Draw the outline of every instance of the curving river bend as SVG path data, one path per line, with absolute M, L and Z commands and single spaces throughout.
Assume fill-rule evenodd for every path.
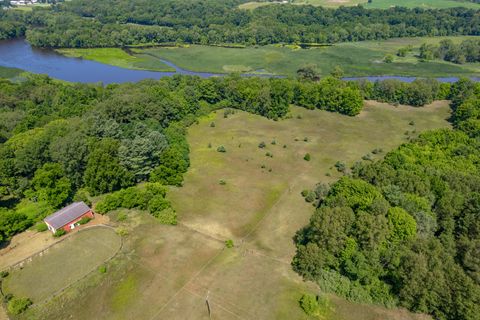
M 25 40 L 21 39 L 0 41 L 0 66 L 16 68 L 39 74 L 46 74 L 53 78 L 73 82 L 93 83 L 100 82 L 104 84 L 128 82 L 135 82 L 145 79 L 156 79 L 177 74 L 192 75 L 203 77 L 222 76 L 222 74 L 209 73 L 205 72 L 195 72 L 183 69 L 170 62 L 162 60 L 161 61 L 174 68 L 177 72 L 164 72 L 135 70 L 118 67 L 113 66 L 79 58 L 73 58 L 64 56 L 50 49 L 40 49 L 31 47 Z M 407 82 L 415 81 L 415 77 L 376 76 L 370 77 L 344 78 L 350 80 L 364 79 L 372 81 L 388 79 L 396 79 Z M 442 82 L 454 82 L 459 79 L 455 77 L 437 79 Z

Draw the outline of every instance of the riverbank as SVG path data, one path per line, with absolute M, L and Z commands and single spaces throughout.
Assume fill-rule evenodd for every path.
M 480 64 L 455 65 L 447 62 L 417 62 L 414 50 L 405 57 L 396 57 L 393 63 L 386 63 L 375 59 L 373 55 L 382 56 L 385 52 L 397 50 L 410 44 L 413 39 L 400 39 L 384 41 L 354 43 L 311 49 L 299 49 L 292 46 L 273 46 L 241 48 L 227 48 L 200 46 L 178 47 L 114 49 L 110 48 L 94 49 L 69 49 L 67 57 L 54 50 L 32 48 L 24 39 L 0 41 L 0 66 L 0 78 L 15 78 L 23 71 L 40 74 L 46 74 L 55 79 L 72 82 L 94 83 L 99 82 L 104 84 L 140 81 L 144 79 L 159 79 L 166 76 L 181 75 L 192 75 L 205 78 L 237 73 L 247 76 L 273 77 L 296 76 L 296 70 L 306 65 L 314 65 L 322 76 L 328 75 L 337 65 L 346 71 L 344 75 L 345 80 L 362 78 L 372 81 L 394 78 L 409 83 L 416 78 L 437 78 L 443 82 L 453 82 L 462 77 L 469 77 L 478 81 L 479 72 L 472 71 L 480 69 Z M 140 63 L 144 63 L 161 70 L 173 71 L 153 71 L 138 69 Z M 423 41 L 439 41 L 445 38 L 422 38 Z M 457 37 L 454 41 L 462 41 L 467 37 Z M 88 59 L 72 58 L 85 55 Z M 353 49 L 345 46 L 355 46 L 357 52 Z M 200 70 L 211 70 L 215 72 L 204 72 Z M 146 56 L 150 60 L 141 60 Z M 418 38 L 416 43 L 423 43 Z M 238 64 L 222 64 L 227 62 Z
M 326 47 L 303 49 L 296 46 L 278 45 L 258 46 L 242 48 L 230 48 L 198 45 L 161 47 L 139 48 L 132 49 L 128 54 L 120 49 L 69 49 L 59 51 L 70 56 L 81 56 L 86 59 L 128 68 L 135 69 L 140 65 L 131 65 L 144 58 L 148 60 L 141 66 L 148 69 L 149 65 L 153 67 L 166 65 L 161 60 L 169 61 L 179 68 L 195 72 L 202 72 L 219 74 L 236 72 L 241 73 L 259 73 L 286 76 L 295 76 L 297 70 L 306 65 L 314 65 L 322 76 L 329 74 L 337 65 L 344 69 L 346 77 L 386 76 L 429 77 L 474 77 L 480 75 L 480 63 L 468 63 L 461 65 L 438 60 L 424 61 L 418 60 L 419 47 L 424 43 L 438 44 L 441 40 L 450 39 L 455 42 L 460 42 L 466 39 L 478 39 L 478 37 L 447 37 L 403 38 L 380 41 L 369 41 L 350 43 L 343 43 Z M 405 57 L 400 57 L 396 55 L 400 48 L 412 47 Z M 389 63 L 383 61 L 388 54 L 394 56 L 393 62 Z M 165 71 L 161 68 L 148 70 Z
M 123 68 L 138 70 L 143 70 L 167 72 L 175 72 L 175 68 L 167 65 L 161 61 L 147 54 L 138 53 L 133 55 L 128 53 L 120 48 L 96 48 L 74 49 L 69 48 L 65 49 L 56 49 L 55 51 L 67 57 L 86 59 Z

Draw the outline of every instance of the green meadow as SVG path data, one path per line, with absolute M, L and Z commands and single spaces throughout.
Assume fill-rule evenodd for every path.
M 23 71 L 19 69 L 6 67 L 0 66 L 0 78 L 12 79 L 20 75 Z
M 311 64 L 316 66 L 321 74 L 328 74 L 337 66 L 341 66 L 347 76 L 364 76 L 387 75 L 434 77 L 459 76 L 472 76 L 480 71 L 480 63 L 459 65 L 442 61 L 435 61 L 421 62 L 416 56 L 422 43 L 437 43 L 446 37 L 439 37 L 435 38 L 404 38 L 379 41 L 368 41 L 349 43 L 343 43 L 325 47 L 306 49 L 295 48 L 291 46 L 272 45 L 242 48 L 230 48 L 194 45 L 187 47 L 166 47 L 146 49 L 136 52 L 143 52 L 155 57 L 170 61 L 182 68 L 194 71 L 225 73 L 235 72 L 248 73 L 258 71 L 280 75 L 293 76 L 300 67 Z M 399 49 L 410 45 L 415 49 L 405 57 L 395 57 L 393 64 L 382 61 L 387 54 L 395 55 Z M 465 39 L 468 37 L 448 37 L 457 42 Z
M 318 182 L 332 182 L 341 176 L 333 166 L 336 161 L 344 161 L 349 166 L 373 149 L 381 148 L 383 153 L 373 156 L 377 159 L 393 148 L 425 130 L 450 126 L 446 120 L 451 114 L 446 100 L 421 108 L 391 105 L 367 101 L 363 113 L 353 118 L 336 113 L 292 107 L 286 119 L 275 121 L 241 111 L 227 115 L 222 109 L 203 117 L 188 129 L 191 164 L 182 187 L 172 187 L 167 195 L 178 214 L 179 220 L 176 226 L 161 225 L 152 216 L 138 210 L 123 209 L 109 212 L 110 224 L 123 233 L 123 246 L 115 258 L 106 264 L 107 272 L 102 274 L 95 270 L 60 294 L 28 310 L 17 319 L 95 319 L 101 314 L 104 319 L 319 319 L 306 316 L 299 306 L 298 300 L 306 292 L 319 293 L 319 288 L 313 282 L 306 282 L 293 271 L 290 264 L 295 249 L 292 238 L 296 231 L 308 222 L 314 208 L 302 198 L 301 190 L 312 187 Z M 379 306 L 356 304 L 328 294 L 331 306 L 323 320 L 370 320 L 377 319 L 424 320 L 430 318 L 400 309 L 387 309 Z M 11 275 L 16 278 L 31 279 L 33 270 L 38 270 L 37 277 L 43 279 L 45 262 L 34 260 L 29 269 Z M 71 270 L 66 260 L 52 252 L 44 257 L 53 264 L 66 264 L 65 271 Z M 226 248 L 225 240 L 233 240 L 234 248 Z M 225 154 L 215 151 L 220 144 L 226 148 Z M 35 296 L 43 297 L 43 282 Z M 302 158 L 309 152 L 313 158 L 307 162 Z M 20 282 L 14 292 L 24 293 Z M 206 305 L 207 296 L 210 307 L 210 317 Z M 266 147 L 258 148 L 262 140 Z M 95 265 L 87 260 L 83 264 Z M 59 274 L 58 279 L 65 281 Z
M 118 48 L 87 48 L 89 49 L 78 48 L 74 49 L 57 49 L 56 51 L 66 56 L 70 57 L 81 58 L 89 60 L 93 60 L 101 63 L 108 64 L 124 68 L 143 70 L 164 71 L 174 71 L 174 69 L 166 65 L 157 59 L 151 57 L 151 56 L 139 53 L 132 56 L 122 49 Z

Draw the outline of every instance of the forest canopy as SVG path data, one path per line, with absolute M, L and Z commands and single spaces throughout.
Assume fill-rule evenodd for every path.
M 163 185 L 182 185 L 183 175 L 189 167 L 189 148 L 186 138 L 186 128 L 196 121 L 197 116 L 222 108 L 234 108 L 257 114 L 275 120 L 286 117 L 291 103 L 310 109 L 319 109 L 355 116 L 363 109 L 363 99 L 375 99 L 397 103 L 409 102 L 420 107 L 436 99 L 445 99 L 450 87 L 428 80 L 419 80 L 407 85 L 395 80 L 384 83 L 346 82 L 334 77 L 326 77 L 320 81 L 247 77 L 234 76 L 203 79 L 198 77 L 176 76 L 157 81 L 147 80 L 132 84 L 99 85 L 62 83 L 43 76 L 30 75 L 25 81 L 15 83 L 0 79 L 0 205 L 2 209 L 0 220 L 0 241 L 6 240 L 57 209 L 74 200 L 86 200 L 86 193 L 93 196 L 125 189 L 146 181 Z M 111 202 L 123 207 L 122 192 Z M 127 197 L 139 197 L 140 191 L 130 188 Z M 161 217 L 157 209 L 150 209 L 151 213 Z M 163 207 L 162 194 L 156 204 Z
M 292 263 L 295 270 L 306 279 L 315 281 L 325 290 L 336 293 L 354 301 L 380 303 L 388 306 L 401 305 L 413 311 L 431 314 L 436 319 L 477 319 L 480 312 L 480 92 L 480 86 L 467 80 L 462 80 L 452 86 L 449 96 L 452 102 L 454 130 L 443 129 L 422 133 L 418 139 L 403 145 L 386 155 L 384 159 L 376 162 L 358 162 L 351 168 L 351 172 L 329 187 L 318 185 L 314 193 L 316 209 L 308 225 L 297 233 L 295 239 L 297 251 Z
M 441 36 L 452 35 L 480 35 L 480 15 L 478 10 L 461 8 L 441 9 L 409 9 L 398 7 L 387 9 L 366 9 L 361 6 L 332 9 L 320 7 L 291 5 L 266 6 L 251 10 L 238 10 L 238 4 L 246 1 L 232 0 L 225 1 L 211 0 L 200 1 L 180 0 L 101 0 L 93 2 L 88 0 L 76 0 L 57 4 L 48 9 L 42 8 L 36 9 L 31 12 L 19 12 L 11 10 L 0 10 L 0 39 L 12 38 L 26 35 L 27 39 L 32 45 L 40 47 L 117 47 L 142 44 L 181 43 L 220 45 L 225 44 L 261 45 L 276 43 L 333 43 L 349 41 L 376 40 L 398 37 Z

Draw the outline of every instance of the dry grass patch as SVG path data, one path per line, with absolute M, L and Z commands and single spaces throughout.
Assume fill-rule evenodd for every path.
M 105 261 L 112 257 L 120 249 L 121 243 L 121 239 L 112 229 L 103 227 L 97 227 L 84 230 L 74 235 L 55 245 L 46 251 L 43 255 L 35 257 L 32 262 L 27 262 L 23 268 L 12 271 L 4 282 L 3 291 L 9 293 L 22 297 L 28 297 L 35 303 L 39 303 L 48 298 L 62 289 L 74 283 L 96 268 Z

